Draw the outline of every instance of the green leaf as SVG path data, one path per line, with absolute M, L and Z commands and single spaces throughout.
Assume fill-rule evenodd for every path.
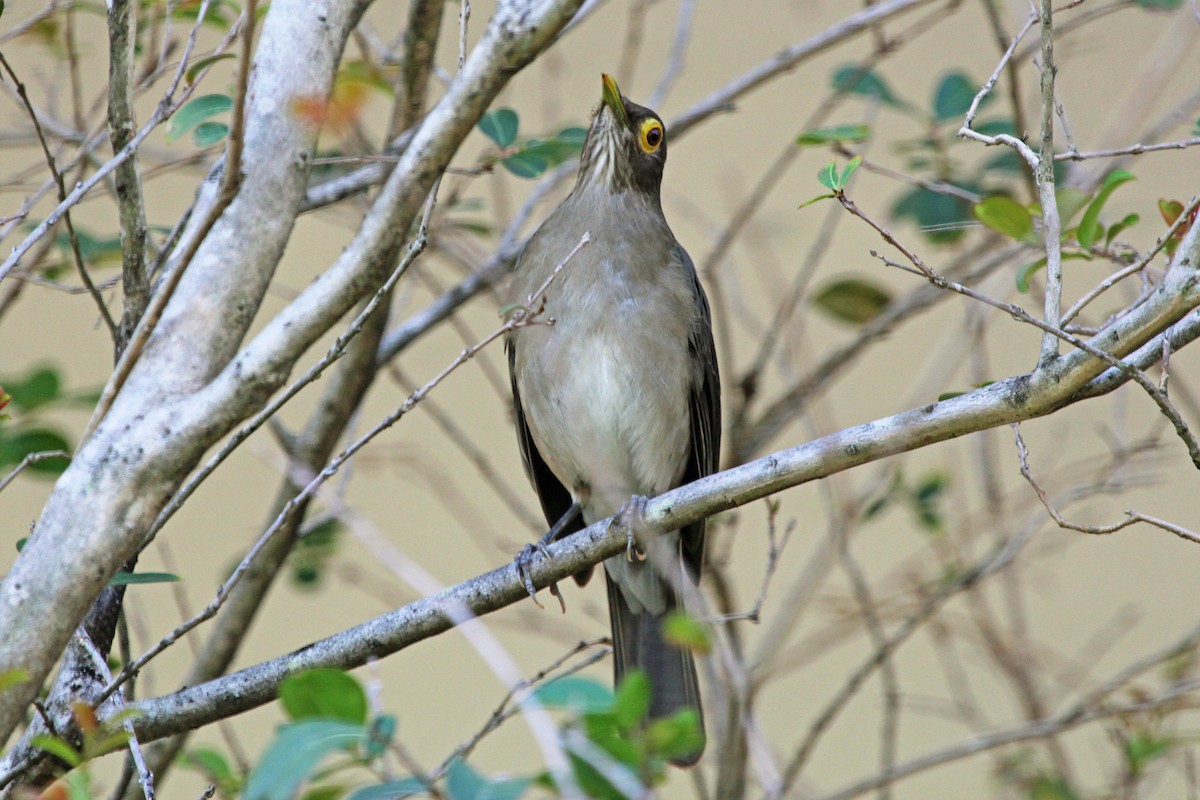
M 1168 737 L 1159 737 L 1146 734 L 1133 736 L 1126 743 L 1126 754 L 1131 772 L 1135 775 L 1141 775 L 1149 763 L 1166 755 L 1172 747 L 1178 743 L 1175 739 Z
M 647 740 L 653 753 L 665 759 L 687 756 L 693 754 L 703 747 L 705 739 L 698 717 L 693 709 L 685 709 L 668 718 L 655 720 L 647 729 Z
M 850 178 L 862 162 L 862 156 L 860 155 L 852 158 L 842 172 L 839 178 L 839 185 L 844 188 L 847 185 Z
M 801 209 L 820 201 L 837 197 L 833 194 L 827 193 L 812 198 L 802 203 L 797 209 Z
M 178 575 L 162 572 L 142 572 L 138 573 L 118 572 L 109 581 L 109 586 L 125 586 L 177 582 L 182 580 Z
M 1055 195 L 1061 224 L 1063 228 L 1086 206 L 1092 198 L 1090 194 L 1071 187 L 1064 187 L 1056 191 Z M 1041 213 L 1040 204 L 1034 203 L 1030 212 L 1040 217 Z
M 549 165 L 546 159 L 534 154 L 519 152 L 500 160 L 504 167 L 514 175 L 524 178 L 535 178 L 545 172 Z
M 28 455 L 41 452 L 60 450 L 69 451 L 70 447 L 66 439 L 55 431 L 45 428 L 32 428 L 13 434 L 0 431 L 0 466 L 19 463 Z M 31 463 L 26 471 L 47 475 L 61 474 L 66 468 L 70 458 L 56 457 L 45 459 Z
M 193 132 L 192 136 L 193 142 L 198 148 L 205 148 L 217 144 L 226 138 L 229 132 L 229 128 L 227 124 L 220 122 L 204 122 L 197 126 Z
M 507 148 L 515 143 L 519 127 L 519 118 L 516 112 L 509 108 L 502 108 L 485 113 L 481 118 L 477 127 L 500 148 Z
M 1029 291 L 1029 282 L 1032 276 L 1047 265 L 1044 257 L 1023 267 L 1018 271 L 1016 279 L 1016 286 L 1019 292 L 1026 293 Z M 1063 252 L 1060 257 L 1064 262 L 1070 260 L 1090 260 L 1090 256 L 1086 254 Z
M 247 780 L 244 795 L 245 800 L 292 800 L 298 787 L 326 755 L 338 752 L 351 752 L 366 742 L 367 733 L 364 726 L 334 720 L 308 719 L 282 726 L 274 739 L 269 745 Z
M 16 407 L 28 411 L 59 399 L 61 395 L 61 381 L 56 370 L 49 367 L 39 367 L 34 369 L 23 378 L 0 380 Z
M 1179 9 L 1183 6 L 1184 0 L 1134 0 L 1135 5 L 1148 10 L 1157 11 L 1167 11 Z
M 944 76 L 935 89 L 932 106 L 934 119 L 939 122 L 965 115 L 968 110 L 979 88 L 962 72 L 953 72 Z M 991 94 L 985 96 L 981 102 L 980 108 L 993 98 Z
M 12 687 L 20 684 L 26 682 L 29 678 L 27 671 L 20 668 L 13 668 L 0 672 L 0 693 Z
M 185 80 L 188 85 L 193 84 L 199 72 L 221 61 L 236 59 L 236 55 L 232 53 L 222 53 L 201 58 L 191 63 L 185 74 Z
M 797 139 L 796 143 L 801 146 L 810 146 L 837 143 L 856 143 L 865 141 L 870 138 L 870 127 L 864 124 L 843 124 L 835 126 L 817 128 L 802 133 Z
M 1158 206 L 1161 215 L 1168 226 L 1173 225 L 1178 218 L 1183 212 L 1185 208 L 1184 204 L 1177 200 L 1159 199 Z
M 682 611 L 677 611 L 669 614 L 663 623 L 663 631 L 664 639 L 669 643 L 679 648 L 703 655 L 710 653 L 712 649 L 712 644 L 708 628 L 702 622 Z
M 1079 800 L 1078 796 L 1063 777 L 1042 775 L 1036 777 L 1031 783 L 1029 789 L 1029 800 Z
M 395 800 L 425 794 L 427 787 L 416 778 L 411 777 L 406 779 L 391 781 L 379 785 L 363 787 L 356 790 L 347 796 L 346 800 Z
M 367 759 L 374 759 L 382 755 L 393 739 L 398 725 L 398 719 L 393 714 L 383 714 L 371 720 L 369 732 L 369 739 L 365 753 Z
M 294 720 L 317 719 L 334 720 L 361 725 L 366 723 L 368 716 L 368 705 L 365 692 L 359 682 L 344 671 L 332 668 L 317 668 L 290 676 L 282 681 L 279 688 L 279 700 L 289 717 Z
M 614 695 L 608 687 L 596 681 L 582 677 L 566 676 L 537 687 L 531 695 L 541 704 L 548 708 L 576 710 L 582 712 L 591 712 L 610 709 L 614 701 Z
M 448 796 L 454 800 L 517 800 L 533 782 L 528 778 L 507 778 L 491 779 L 475 771 L 460 759 L 455 759 L 449 765 L 446 778 L 446 789 Z
M 553 137 L 544 140 L 532 139 L 522 145 L 519 152 L 524 155 L 534 157 L 545 162 L 545 168 L 556 166 L 579 153 L 587 133 L 584 128 L 565 128 Z
M 835 281 L 815 295 L 812 302 L 821 310 L 840 320 L 856 324 L 863 324 L 878 316 L 891 302 L 891 296 L 887 291 L 876 285 L 860 279 L 849 278 Z
M 877 73 L 869 69 L 853 65 L 847 65 L 835 70 L 832 77 L 832 88 L 838 92 L 856 94 L 877 99 L 885 104 L 895 107 L 904 107 L 906 104 L 899 100 L 886 83 Z
M 1105 204 L 1115 189 L 1126 182 L 1134 180 L 1135 176 L 1125 170 L 1118 169 L 1109 174 L 1106 178 L 1099 192 L 1087 208 L 1077 230 L 1076 239 L 1084 249 L 1090 249 L 1095 240 L 1099 238 L 1098 227 L 1098 218 Z
M 72 767 L 78 766 L 83 760 L 81 754 L 70 744 L 56 737 L 42 735 L 33 737 L 30 741 L 31 745 L 52 755 Z
M 934 243 L 948 244 L 959 240 L 964 234 L 966 224 L 974 224 L 970 203 L 960 197 L 939 193 L 923 187 L 916 187 L 901 196 L 892 209 L 893 216 L 902 219 L 909 216 L 920 227 L 923 234 Z
M 979 133 L 989 136 L 995 136 L 1003 134 L 1015 136 L 1017 134 L 1012 120 L 1008 118 L 1000 118 L 979 122 L 974 124 L 973 129 Z M 992 96 L 989 94 L 983 102 L 988 102 Z
M 645 674 L 640 671 L 633 671 L 625 675 L 623 681 L 616 689 L 613 707 L 613 712 L 618 726 L 627 730 L 633 729 L 639 726 L 648 713 L 650 705 L 650 684 Z
M 996 195 L 985 199 L 973 206 L 974 216 L 986 226 L 1017 241 L 1029 242 L 1033 240 L 1033 222 L 1031 213 L 1027 208 L 1008 197 L 1001 195 Z
M 210 94 L 194 98 L 178 110 L 171 118 L 166 127 L 165 135 L 167 142 L 172 142 L 191 131 L 199 125 L 217 115 L 232 110 L 233 100 L 229 95 L 221 94 Z
M 199 772 L 208 783 L 216 784 L 223 797 L 234 797 L 240 788 L 241 780 L 231 767 L 225 757 L 215 750 L 204 748 L 195 748 L 185 752 L 180 758 L 180 762 L 185 766 Z
M 824 186 L 834 192 L 839 191 L 838 181 L 839 175 L 835 163 L 831 161 L 822 168 L 818 173 L 817 177 L 819 182 Z

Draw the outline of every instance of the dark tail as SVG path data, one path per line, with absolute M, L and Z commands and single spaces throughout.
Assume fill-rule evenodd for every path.
M 614 653 L 615 683 L 620 684 L 626 673 L 640 669 L 648 678 L 651 690 L 649 715 L 651 719 L 669 717 L 684 709 L 693 709 L 703 731 L 703 715 L 693 654 L 668 642 L 663 638 L 662 623 L 665 615 L 655 615 L 648 612 L 634 613 L 626 602 L 620 589 L 606 572 L 608 598 Z M 685 767 L 694 765 L 701 757 L 704 747 L 703 742 L 694 752 L 672 759 L 673 765 Z M 678 604 L 674 599 L 668 606 L 668 613 L 676 608 Z M 676 597 L 676 593 L 668 588 L 668 597 Z

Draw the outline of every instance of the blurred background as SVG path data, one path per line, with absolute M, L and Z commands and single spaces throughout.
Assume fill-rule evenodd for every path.
M 725 393 L 727 466 L 1033 368 L 1039 332 L 966 298 L 926 292 L 919 277 L 884 265 L 870 250 L 902 260 L 878 235 L 831 200 L 800 206 L 826 191 L 816 177 L 823 165 L 865 155 L 846 194 L 934 268 L 1041 316 L 1039 252 L 978 222 L 972 202 L 999 194 L 1030 203 L 1029 182 L 1010 153 L 954 138 L 965 108 L 1031 13 L 1025 0 L 936 1 L 831 45 L 672 139 L 670 122 L 785 48 L 832 30 L 871 3 L 769 0 L 612 0 L 596 4 L 546 55 L 518 74 L 492 107 L 516 111 L 520 141 L 586 125 L 600 97 L 600 72 L 612 72 L 630 100 L 655 103 L 668 125 L 670 152 L 662 197 L 669 222 L 700 270 L 714 307 Z M 890 737 L 898 764 L 1059 713 L 1133 663 L 1185 639 L 1195 627 L 1200 548 L 1145 524 L 1100 537 L 1058 528 L 1021 475 L 1012 430 L 1004 427 L 877 462 L 721 515 L 710 525 L 713 605 L 729 614 L 761 606 L 760 622 L 727 622 L 756 671 L 755 715 L 765 744 L 782 767 L 853 672 L 942 589 L 1008 542 L 1014 558 L 985 580 L 941 601 L 827 726 L 802 771 L 794 796 L 822 797 L 877 773 Z M 516 450 L 503 349 L 495 344 L 450 377 L 335 478 L 241 650 L 237 668 L 282 654 L 420 597 L 390 566 L 397 551 L 449 586 L 504 564 L 545 527 Z M 1094 151 L 1197 137 L 1200 13 L 1193 2 L 1066 3 L 1057 16 L 1058 150 Z M 1192 695 L 1177 705 L 1118 717 L 958 758 L 895 783 L 893 797 L 1179 797 L 1199 794 Z M 1032 473 L 1066 516 L 1086 526 L 1118 523 L 1127 508 L 1196 530 L 1200 491 L 1185 448 L 1143 392 L 1128 387 L 1021 426 Z M 112 365 L 112 342 L 59 245 L 0 287 L 0 384 L 11 391 L 51 371 L 61 388 L 37 407 L 9 406 L 5 437 L 33 429 L 76 442 Z M 204 484 L 145 554 L 139 569 L 176 572 L 182 583 L 132 587 L 126 604 L 134 651 L 140 653 L 204 604 L 265 527 L 287 461 L 271 432 L 262 429 Z M 495 143 L 480 131 L 470 136 L 442 184 L 431 246 L 396 292 L 391 320 L 401 323 L 481 266 L 533 190 L 539 195 L 522 232 L 531 232 L 573 185 L 569 166 L 524 179 L 503 165 Z M 452 631 L 361 670 L 416 762 L 430 768 L 483 726 L 506 690 L 482 655 Z M 11 0 L 0 18 L 0 46 L 59 139 L 102 120 L 107 57 L 102 8 L 60 4 L 31 26 L 43 4 Z M 1099 256 L 1065 264 L 1068 304 L 1165 231 L 1160 200 L 1188 203 L 1200 177 L 1191 149 L 1064 162 L 1060 182 L 1094 198 L 1105 174 L 1118 166 L 1137 177 L 1111 193 L 1101 218 L 1105 225 L 1139 215 Z M 523 602 L 485 619 L 525 676 L 536 674 L 579 642 L 608 635 L 601 581 L 564 588 L 568 611 Z M 500 285 L 406 348 L 374 385 L 350 433 L 358 436 L 499 323 Z M 339 256 L 369 202 L 361 196 L 301 217 L 258 320 L 265 321 Z M 178 221 L 221 146 L 158 131 L 142 149 L 150 225 L 159 238 Z M 7 78 L 0 87 L 0 219 L 13 215 L 47 176 L 28 118 Z M 384 136 L 393 100 L 377 79 L 344 82 L 348 120 L 322 134 L 323 170 L 348 169 Z M 1023 42 L 977 121 L 1038 141 L 1037 28 Z M 88 262 L 111 307 L 119 307 L 116 206 L 102 192 L 78 208 L 75 224 L 97 242 Z M 192 742 L 253 764 L 282 716 L 273 704 L 201 732 Z M 52 488 L 53 472 L 26 472 L 2 490 L 0 506 L 9 564 Z M 483 772 L 529 773 L 542 762 L 519 718 L 484 739 L 470 762 Z M 366 64 L 403 29 L 407 3 L 375 4 L 344 58 Z M 153 661 L 137 685 L 141 697 L 175 690 L 205 629 Z M 1191 647 L 1119 687 L 1113 703 L 1150 695 L 1193 667 Z M 1171 355 L 1171 393 L 1187 421 L 1197 424 L 1195 347 Z M 459 4 L 447 4 L 435 61 L 446 76 L 457 69 Z M 1109 292 L 1077 320 L 1092 327 L 1139 296 L 1137 277 Z M 320 392 L 318 383 L 281 411 L 286 429 L 303 427 Z M 234 62 L 217 62 L 196 94 L 230 92 Z M 181 770 L 165 795 L 197 797 L 205 781 Z M 675 772 L 662 796 L 698 796 L 691 775 Z M 480 36 L 494 4 L 473 2 L 467 40 Z M 236 13 L 224 4 L 226 24 L 204 28 L 198 52 L 212 50 Z M 23 221 L 4 225 L 11 247 L 29 230 Z M 799 135 L 834 126 L 867 126 L 850 134 Z M 611 668 L 605 659 L 585 672 L 607 684 Z M 149 91 L 138 106 L 143 121 L 161 94 Z M 31 208 L 29 222 L 54 206 L 47 197 Z M 1162 745 L 1141 761 L 1137 743 Z M 301 364 L 316 362 L 337 330 Z

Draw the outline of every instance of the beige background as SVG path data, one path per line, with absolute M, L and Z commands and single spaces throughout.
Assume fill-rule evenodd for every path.
M 1039 555 L 1019 574 L 1037 654 L 1058 678 L 1046 687 L 1049 708 L 1063 708 L 1080 681 L 1106 675 L 1195 625 L 1200 550 L 1159 531 L 1138 527 L 1109 538 L 1088 538 L 1043 524 L 1030 548 Z M 396 546 L 447 585 L 504 563 L 535 532 L 504 505 L 420 408 L 357 458 L 346 500 Z M 863 36 L 777 79 L 672 145 L 663 197 L 675 233 L 703 269 L 717 232 L 827 91 L 831 70 L 869 52 L 870 40 Z M 1060 91 L 1081 150 L 1132 143 L 1104 138 L 1107 128 L 1134 111 L 1155 120 L 1196 87 L 1200 58 L 1194 46 L 1162 85 L 1127 96 L 1144 61 L 1171 45 L 1189 47 L 1198 25 L 1190 10 L 1169 17 L 1126 9 L 1060 42 Z M 1164 446 L 1135 472 L 1155 483 L 1071 512 L 1087 522 L 1112 522 L 1128 507 L 1195 528 L 1200 510 L 1195 472 L 1147 398 L 1129 390 L 1024 426 L 1034 470 L 1051 489 L 1092 477 L 1112 435 L 1130 440 L 1156 430 Z M 791 426 L 770 444 L 774 450 L 855 423 L 894 413 L 971 383 L 952 350 L 967 306 L 952 299 L 879 344 L 812 407 L 808 422 Z M 181 591 L 193 610 L 208 602 L 218 582 L 260 530 L 283 463 L 272 438 L 260 432 L 203 487 L 144 558 L 149 570 L 169 554 L 185 578 Z M 398 654 L 359 675 L 380 682 L 382 707 L 398 715 L 403 741 L 427 767 L 480 727 L 504 693 L 498 679 L 459 635 L 451 634 Z M 719 2 L 698 2 L 685 70 L 660 110 L 667 120 L 778 50 L 824 29 L 861 7 L 850 2 Z M 831 156 L 815 149 L 796 160 L 720 270 L 737 291 L 751 321 L 720 319 L 737 342 L 734 363 L 721 364 L 727 381 L 743 369 L 756 344 L 752 335 L 803 260 L 828 207 L 796 208 L 821 190 L 814 174 Z M 307 594 L 281 583 L 238 661 L 241 667 L 292 649 L 398 605 L 414 595 L 348 530 L 324 588 Z M 514 81 L 497 103 L 518 109 L 525 133 L 582 123 L 599 98 L 599 72 L 618 69 L 631 3 L 612 1 Z M 807 659 L 853 610 L 841 573 L 823 587 L 785 651 L 791 668 L 761 696 L 763 723 L 769 739 L 783 754 L 869 649 L 855 618 L 854 636 Z M 73 388 L 96 387 L 107 377 L 112 355 L 89 298 L 30 287 L 23 302 L 0 321 L 0 377 L 44 362 L 59 365 Z M 498 346 L 451 377 L 432 396 L 525 505 L 524 519 L 535 518 L 536 504 L 523 476 L 508 419 L 503 357 Z M 998 57 L 980 5 L 929 15 L 928 29 L 880 68 L 897 93 L 926 108 L 935 80 L 952 67 L 982 83 Z M 600 587 L 567 590 L 568 614 L 523 603 L 487 619 L 525 673 L 533 674 L 576 641 L 607 632 Z M 894 625 L 912 609 L 912 584 L 937 575 L 928 537 L 913 528 L 910 514 L 895 510 L 862 528 L 853 545 Z M 917 635 L 895 660 L 904 695 L 900 760 L 963 741 L 970 733 L 927 700 L 945 693 L 929 636 Z M 842 498 L 871 484 L 880 468 L 874 464 L 828 482 L 785 492 L 780 521 L 798 523 L 765 606 L 768 620 L 812 556 L 826 547 L 829 488 Z M 876 677 L 831 729 L 805 774 L 805 786 L 831 791 L 875 770 L 880 688 Z M 956 541 L 974 540 L 976 556 L 984 553 L 999 523 L 982 510 L 975 439 L 933 447 L 908 458 L 906 476 L 942 468 L 951 478 L 950 524 Z M 264 319 L 335 258 L 359 218 L 349 206 L 302 219 L 262 315 Z M 1140 179 L 1119 192 L 1113 207 L 1143 215 L 1129 240 L 1147 248 L 1159 230 L 1153 203 L 1160 197 L 1188 198 L 1200 175 L 1193 152 L 1144 156 L 1131 167 Z M 883 267 L 867 253 L 880 239 L 847 218 L 819 269 L 816 286 L 838 276 L 867 276 L 901 294 L 915 287 L 916 278 Z M 657 83 L 675 29 L 676 5 L 660 1 L 647 10 L 635 73 L 616 75 L 628 97 L 643 101 Z M 896 797 L 979 796 L 995 792 L 994 762 L 982 757 L 933 770 L 903 784 Z M 503 223 L 532 184 L 501 174 L 447 180 L 442 189 L 481 199 L 485 208 L 455 216 Z M 732 565 L 744 605 L 756 594 L 765 558 L 764 506 L 741 508 Z M 994 378 L 1030 369 L 1039 337 L 1013 321 L 996 318 L 987 347 Z M 139 651 L 157 639 L 181 617 L 170 588 L 150 585 L 130 592 Z M 51 488 L 44 480 L 20 479 L 0 497 L 8 560 Z M 482 769 L 520 772 L 538 763 L 521 722 L 513 721 L 481 747 L 472 762 Z M 800 373 L 854 332 L 810 311 L 783 374 Z M 964 657 L 991 727 L 1008 727 L 1021 719 L 1010 690 L 977 655 Z M 457 354 L 465 340 L 445 327 L 406 352 L 397 365 L 412 381 L 424 381 Z M 1009 529 L 1033 524 L 1041 517 L 1018 474 L 1009 431 L 989 432 L 1005 494 L 1022 504 Z M 1082 787 L 1106 783 L 1113 761 L 1103 732 L 1068 736 Z M 152 224 L 171 225 L 188 201 L 198 173 L 193 171 L 150 182 Z M 869 155 L 889 167 L 904 168 L 891 144 L 922 135 L 915 122 L 884 110 Z M 57 72 L 31 45 L 6 46 L 42 103 Z M 272 706 L 233 720 L 231 727 L 252 760 L 280 715 Z M 903 186 L 866 174 L 851 194 L 879 220 Z M 185 642 L 157 662 L 140 684 L 146 694 L 172 690 L 187 659 Z M 361 414 L 360 431 L 401 403 L 406 391 L 381 379 Z M 495 327 L 499 299 L 484 296 L 461 317 L 472 341 Z M 430 283 L 451 285 L 460 269 L 433 255 L 422 262 Z M 422 307 L 431 290 L 414 284 L 400 294 L 394 320 Z M 79 212 L 93 230 L 115 226 L 111 207 L 96 201 Z M 1068 287 L 1077 293 L 1102 275 L 1102 266 L 1071 264 Z M 895 228 L 937 268 L 950 254 L 925 244 L 909 225 Z M 452 71 L 457 37 L 451 4 L 438 61 Z M 1173 360 L 1177 387 L 1189 388 L 1198 356 L 1184 351 Z M 395 29 L 403 4 L 377 4 L 370 17 L 383 30 Z M 310 389 L 284 412 L 284 421 L 298 425 L 315 395 Z M 84 44 L 88 63 L 105 64 L 99 26 Z M 469 168 L 488 144 L 476 134 L 455 162 Z M 0 31 L 35 8 L 19 0 L 9 3 Z M 868 112 L 855 100 L 829 122 L 856 122 Z M 473 38 L 481 31 L 492 6 L 477 1 L 471 23 Z M 58 411 L 52 417 L 78 435 L 84 414 Z M 1010 32 L 1024 20 L 1026 2 L 1005 4 Z M 995 295 L 1012 295 L 1010 271 L 986 286 Z M 194 797 L 198 783 L 178 781 L 165 796 Z M 970 611 L 957 601 L 941 617 L 953 627 Z M 19 204 L 23 194 L 0 194 L 0 216 Z M 1152 796 L 1172 796 L 1179 769 Z M 152 138 L 154 152 L 191 146 Z M 210 77 L 210 91 L 227 89 L 227 72 Z M 10 102 L 1 111 L 9 127 L 21 116 Z M 981 158 L 965 143 L 953 151 L 961 159 Z M 686 797 L 688 780 L 676 775 L 672 792 Z M 1037 86 L 1028 62 L 1022 71 L 1026 91 Z M 30 158 L 26 151 L 7 149 L 0 159 Z M 382 117 L 388 104 L 380 96 L 370 110 Z M 744 624 L 743 635 L 752 643 L 761 630 Z M 782 385 L 776 368 L 764 394 Z M 887 29 L 909 30 L 915 15 Z M 607 682 L 605 663 L 591 672 Z M 198 740 L 220 743 L 208 730 Z

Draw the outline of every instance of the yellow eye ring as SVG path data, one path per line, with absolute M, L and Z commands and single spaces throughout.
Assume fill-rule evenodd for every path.
M 659 120 L 651 118 L 644 121 L 641 126 L 640 137 L 639 143 L 645 153 L 650 154 L 658 150 L 662 144 L 664 137 L 664 132 L 662 124 Z

